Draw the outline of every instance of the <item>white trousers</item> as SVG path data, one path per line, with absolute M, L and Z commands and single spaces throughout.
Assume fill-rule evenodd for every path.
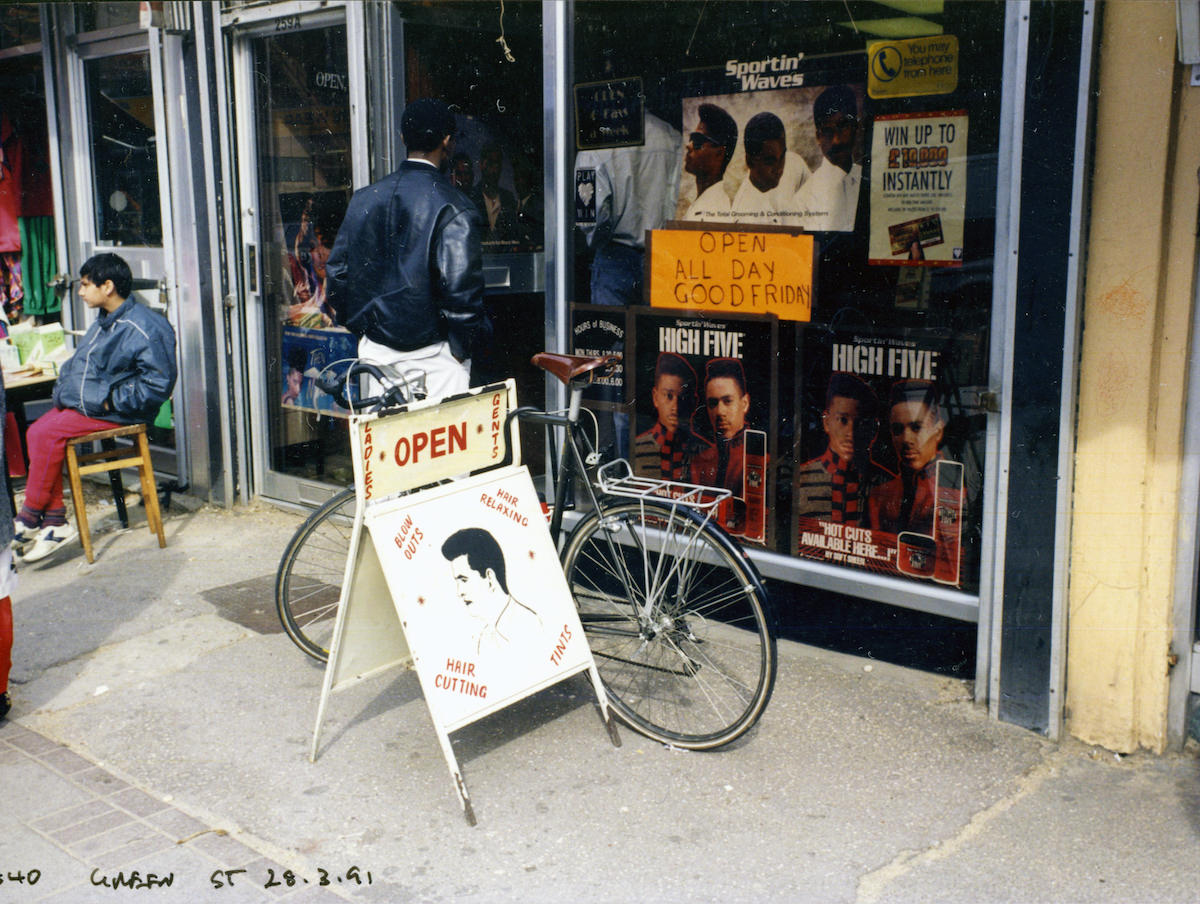
M 412 351 L 398 351 L 364 337 L 359 342 L 358 352 L 360 359 L 376 366 L 391 380 L 401 385 L 413 380 L 415 375 L 424 373 L 427 398 L 437 399 L 457 393 L 465 392 L 470 386 L 470 359 L 460 362 L 452 355 L 448 342 L 444 341 Z M 368 391 L 372 396 L 382 391 L 375 380 L 369 378 Z

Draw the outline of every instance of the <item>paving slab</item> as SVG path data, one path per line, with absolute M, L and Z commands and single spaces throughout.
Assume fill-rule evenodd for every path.
M 623 729 L 620 749 L 608 743 L 587 683 L 579 676 L 457 732 L 452 739 L 480 823 L 472 829 L 464 821 L 414 674 L 395 670 L 355 684 L 330 698 L 316 763 L 309 756 L 323 671 L 277 630 L 270 593 L 279 554 L 301 517 L 258 505 L 227 512 L 203 507 L 168 513 L 165 551 L 145 529 L 105 533 L 95 566 L 74 558 L 24 571 L 14 605 L 17 628 L 12 717 L 0 726 L 0 875 L 12 865 L 41 871 L 38 883 L 0 885 L 0 901 L 111 901 L 132 894 L 164 901 L 592 902 L 1191 901 L 1200 885 L 1200 760 L 1194 747 L 1179 755 L 1120 757 L 1070 741 L 1058 743 L 993 720 L 973 701 L 970 683 L 782 641 L 776 694 L 758 727 L 724 750 L 699 755 L 662 746 Z M 172 877 L 172 886 L 132 892 L 107 886 L 137 876 Z

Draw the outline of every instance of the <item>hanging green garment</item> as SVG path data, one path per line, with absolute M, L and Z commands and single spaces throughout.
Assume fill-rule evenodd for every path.
M 50 216 L 20 217 L 18 223 L 22 247 L 22 269 L 25 295 L 24 302 L 24 313 L 34 315 L 43 315 L 60 312 L 61 308 L 61 299 L 49 284 L 57 272 L 57 265 L 54 218 Z

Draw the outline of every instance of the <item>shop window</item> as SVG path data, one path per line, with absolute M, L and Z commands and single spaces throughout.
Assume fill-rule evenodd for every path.
M 738 499 L 725 524 L 748 544 L 862 573 L 886 574 L 945 588 L 978 592 L 985 423 L 979 400 L 988 372 L 1004 12 L 1003 3 L 925 2 L 918 16 L 878 3 L 579 2 L 574 6 L 575 218 L 574 291 L 576 331 L 595 323 L 599 304 L 624 313 L 624 407 L 613 416 L 613 446 L 645 473 L 727 486 Z
M 101 2 L 99 3 L 75 3 L 76 28 L 77 32 L 85 32 L 105 30 L 120 27 L 135 26 L 139 25 L 140 2 Z
M 57 271 L 51 171 L 41 54 L 28 54 L 0 60 L 0 84 L 5 85 L 5 100 L 0 109 L 0 218 L 0 307 L 9 326 L 33 314 L 43 321 L 58 318 L 62 301 L 50 285 Z
M 0 50 L 7 49 L 40 42 L 40 8 L 43 4 L 35 3 L 13 3 L 4 5 L 4 14 L 0 19 Z
M 86 61 L 85 69 L 89 115 L 93 186 L 97 240 L 107 244 L 161 247 L 162 233 L 157 156 L 157 141 L 148 53 L 144 51 Z
M 397 1 L 395 8 L 404 22 L 405 92 L 409 100 L 432 95 L 444 99 L 455 110 L 458 127 L 450 173 L 456 184 L 476 202 L 487 226 L 484 238 L 484 252 L 499 253 L 542 250 L 544 244 L 542 64 L 540 5 L 525 3 L 473 2 L 418 3 Z
M 356 353 L 355 337 L 335 324 L 325 297 L 325 264 L 340 228 L 352 190 L 349 79 L 346 28 L 342 25 L 256 37 L 253 46 L 263 285 L 266 304 L 265 343 L 267 397 L 270 401 L 273 468 L 283 473 L 348 482 L 350 475 L 348 436 L 342 419 L 317 415 L 347 415 L 315 386 L 314 378 L 327 369 L 343 370 Z

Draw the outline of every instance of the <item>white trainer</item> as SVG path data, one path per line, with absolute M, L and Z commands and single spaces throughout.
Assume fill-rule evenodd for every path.
M 40 561 L 64 546 L 78 539 L 78 529 L 72 524 L 56 525 L 42 528 L 35 539 L 31 548 L 23 554 L 22 558 L 26 563 Z
M 19 550 L 34 541 L 41 529 L 37 527 L 30 527 L 26 525 L 17 517 L 14 521 L 14 534 L 12 544 L 14 548 Z

